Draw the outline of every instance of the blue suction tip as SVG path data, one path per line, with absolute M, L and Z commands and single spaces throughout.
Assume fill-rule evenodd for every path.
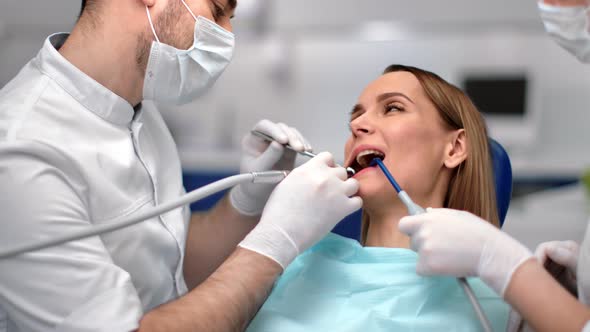
M 383 163 L 381 159 L 379 158 L 375 158 L 371 161 L 370 166 L 373 166 L 377 165 L 382 171 L 385 175 L 396 191 L 398 193 L 402 191 L 401 187 L 398 184 L 392 175 Z

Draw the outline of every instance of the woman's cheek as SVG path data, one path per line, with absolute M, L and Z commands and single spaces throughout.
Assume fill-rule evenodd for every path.
M 348 138 L 346 142 L 345 143 L 344 149 L 345 153 L 345 156 L 348 157 L 351 151 L 351 149 L 353 142 L 352 138 Z

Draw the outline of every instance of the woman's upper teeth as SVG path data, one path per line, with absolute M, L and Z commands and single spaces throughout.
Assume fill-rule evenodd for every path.
M 361 165 L 366 166 L 366 158 L 364 158 L 365 156 L 372 155 L 383 157 L 384 156 L 382 152 L 376 150 L 372 150 L 370 149 L 368 150 L 364 150 L 357 154 L 356 161 Z

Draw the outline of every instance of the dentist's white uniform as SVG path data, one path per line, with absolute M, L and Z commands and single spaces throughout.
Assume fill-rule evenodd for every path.
M 85 228 L 93 224 L 111 223 L 123 216 L 132 215 L 184 193 L 180 163 L 174 142 L 159 113 L 151 104 L 144 103 L 138 111 L 127 102 L 77 69 L 57 52 L 68 35 L 56 34 L 48 38 L 40 52 L 0 93 L 0 247 L 4 248 L 54 237 Z M 95 331 L 98 325 L 103 332 L 133 330 L 144 313 L 187 292 L 182 270 L 189 217 L 189 208 L 184 208 L 116 232 L 78 241 L 0 261 L 0 331 Z

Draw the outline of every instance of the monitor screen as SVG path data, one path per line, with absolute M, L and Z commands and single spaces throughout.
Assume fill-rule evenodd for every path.
M 463 89 L 481 112 L 487 115 L 502 116 L 524 116 L 527 108 L 527 100 L 526 96 L 527 90 L 527 79 L 525 75 L 495 75 L 466 75 L 463 81 Z

